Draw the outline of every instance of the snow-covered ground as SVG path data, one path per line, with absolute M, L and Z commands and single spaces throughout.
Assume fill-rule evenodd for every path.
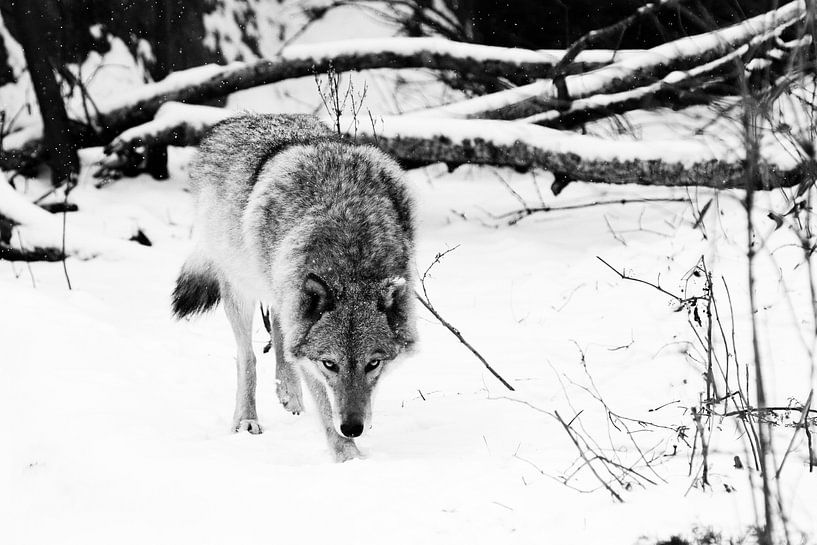
M 688 448 L 667 430 L 637 433 L 640 447 L 659 457 L 645 473 L 658 484 L 623 492 L 625 504 L 617 504 L 604 489 L 584 494 L 557 481 L 573 467 L 578 453 L 559 422 L 541 411 L 558 411 L 567 420 L 582 410 L 581 422 L 607 455 L 629 465 L 639 461 L 634 446 L 604 423 L 604 409 L 580 387 L 592 387 L 581 363 L 581 351 L 596 387 L 613 412 L 669 425 L 693 425 L 688 410 L 702 390 L 700 369 L 684 354 L 691 335 L 684 312 L 675 312 L 670 299 L 649 288 L 620 280 L 595 256 L 676 292 L 701 254 L 730 284 L 738 318 L 739 350 L 747 353 L 740 205 L 724 197 L 708 224 L 710 239 L 704 240 L 687 203 L 613 205 L 545 214 L 495 229 L 488 214 L 515 209 L 520 205 L 497 176 L 502 176 L 526 201 L 537 202 L 533 176 L 466 166 L 449 175 L 443 166 L 411 171 L 407 178 L 417 197 L 420 228 L 417 265 L 423 271 L 439 251 L 459 246 L 432 269 L 427 288 L 434 304 L 517 389 L 508 393 L 430 314 L 420 313 L 421 350 L 385 378 L 375 404 L 374 427 L 359 441 L 366 458 L 341 465 L 332 462 L 313 410 L 296 417 L 285 412 L 275 399 L 273 354 L 259 357 L 259 413 L 265 433 L 259 437 L 229 432 L 235 383 L 233 339 L 221 310 L 196 321 L 176 323 L 169 316 L 169 295 L 174 277 L 190 246 L 191 208 L 184 172 L 191 151 L 173 149 L 171 181 L 157 182 L 145 176 L 94 189 L 87 169 L 73 198 L 82 211 L 68 216 L 68 238 L 74 225 L 115 234 L 139 227 L 154 244 L 115 256 L 66 263 L 74 290 L 68 291 L 61 264 L 0 264 L 2 354 L 0 358 L 0 543 L 254 543 L 331 540 L 337 543 L 628 543 L 690 533 L 695 525 L 740 537 L 755 521 L 747 470 L 732 467 L 736 453 L 749 465 L 733 423 L 723 421 L 711 461 L 711 488 L 690 487 Z M 775 401 L 808 391 L 808 369 L 793 333 L 809 307 L 805 283 L 797 281 L 799 259 L 781 232 L 769 241 L 778 264 L 762 258 L 761 330 L 774 344 L 765 348 Z M 813 534 L 817 487 L 801 449 L 788 462 L 781 480 L 793 531 Z M 549 175 L 539 172 L 536 179 L 552 204 L 569 204 L 606 198 L 686 196 L 686 190 L 570 185 L 557 200 L 548 194 Z M 568 483 L 585 491 L 599 487 L 586 469 Z M 786 278 L 796 320 L 777 283 L 778 274 Z M 259 319 L 254 330 L 258 353 L 267 340 Z M 782 451 L 792 431 L 780 428 L 777 443 Z M 33 180 L 28 189 L 33 196 L 43 189 Z

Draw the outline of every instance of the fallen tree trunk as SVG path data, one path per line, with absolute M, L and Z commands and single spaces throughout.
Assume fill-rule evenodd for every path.
M 330 66 L 338 72 L 386 68 L 424 68 L 507 78 L 518 83 L 546 77 L 565 52 L 558 50 L 538 51 L 460 43 L 437 38 L 394 38 L 383 39 L 350 40 L 288 47 L 275 59 L 232 63 L 225 66 L 207 65 L 177 72 L 158 82 L 146 85 L 126 96 L 96 103 L 100 115 L 91 120 L 93 127 L 73 127 L 73 133 L 86 145 L 103 145 L 128 128 L 150 121 L 165 102 L 200 103 L 223 97 L 236 91 L 328 71 Z M 0 154 L 0 168 L 11 171 L 44 159 L 41 136 L 12 135 L 8 137 Z M 637 51 L 594 50 L 582 52 L 568 68 L 570 72 L 590 69 L 641 53 Z
M 647 142 L 605 139 L 550 129 L 523 123 L 492 120 L 446 120 L 444 124 L 432 119 L 392 117 L 384 119 L 383 127 L 375 132 L 369 126 L 358 130 L 358 138 L 370 142 L 411 167 L 440 161 L 450 165 L 475 164 L 506 166 L 524 171 L 539 168 L 551 171 L 559 184 L 577 181 L 618 184 L 631 183 L 658 186 L 701 186 L 721 189 L 745 187 L 745 171 L 741 144 L 725 138 L 695 138 Z M 793 186 L 801 182 L 809 167 L 795 160 L 790 147 L 771 141 L 763 150 L 762 189 Z
M 433 119 L 401 116 L 384 118 L 377 128 L 363 124 L 357 128 L 356 140 L 370 143 L 391 154 L 408 168 L 441 162 L 453 167 L 462 164 L 480 164 L 511 167 L 522 171 L 539 168 L 553 172 L 560 183 L 579 181 L 620 184 L 631 183 L 664 186 L 703 186 L 715 188 L 745 187 L 742 144 L 737 136 L 731 139 L 722 135 L 662 141 L 611 140 L 551 129 L 525 123 L 493 120 L 447 120 L 443 123 Z M 167 104 L 155 121 L 127 131 L 108 147 L 112 158 L 102 163 L 115 166 L 139 147 L 167 145 L 196 145 L 208 126 L 237 113 L 225 109 L 179 104 Z M 793 158 L 800 156 L 790 146 L 771 137 L 762 151 L 765 189 L 799 184 L 807 168 Z
M 547 80 L 440 107 L 418 112 L 412 115 L 427 117 L 477 118 L 494 119 L 517 119 L 531 116 L 545 111 L 567 109 L 573 101 L 600 95 L 619 93 L 652 84 L 674 72 L 691 70 L 724 57 L 748 44 L 771 42 L 785 30 L 795 25 L 803 19 L 806 13 L 804 0 L 797 0 L 770 12 L 723 29 L 670 42 L 628 57 L 587 73 L 569 75 L 556 81 Z M 749 57 L 754 54 L 750 46 Z

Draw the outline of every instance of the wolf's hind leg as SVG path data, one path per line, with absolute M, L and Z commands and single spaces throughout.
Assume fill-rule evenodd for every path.
M 285 358 L 283 346 L 283 338 L 278 320 L 273 315 L 272 324 L 272 333 L 275 350 L 276 364 L 276 391 L 279 399 L 284 408 L 294 414 L 299 414 L 303 411 L 302 390 L 299 376 L 294 364 Z
M 335 457 L 337 462 L 343 462 L 360 457 L 360 453 L 353 440 L 342 436 L 335 429 L 332 419 L 332 410 L 324 385 L 317 379 L 308 373 L 304 373 L 304 377 L 311 392 L 316 402 L 322 425 L 325 431 L 329 445 Z
M 233 426 L 235 431 L 245 430 L 252 434 L 258 434 L 262 432 L 257 417 L 255 398 L 256 382 L 256 360 L 252 347 L 252 324 L 255 307 L 255 302 L 242 297 L 225 283 L 221 286 L 225 310 L 233 330 L 237 348 L 237 386 L 236 403 L 233 421 Z

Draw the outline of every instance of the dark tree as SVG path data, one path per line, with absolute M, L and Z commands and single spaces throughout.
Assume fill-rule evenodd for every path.
M 73 179 L 79 171 L 77 152 L 78 141 L 72 137 L 70 124 L 58 83 L 55 76 L 55 64 L 51 53 L 46 46 L 52 37 L 42 32 L 49 22 L 59 17 L 59 13 L 54 11 L 54 3 L 50 4 L 44 0 L 11 0 L 8 7 L 9 25 L 16 39 L 23 47 L 26 61 L 41 113 L 44 131 L 44 142 L 49 156 L 48 163 L 51 168 L 52 182 L 56 185 Z
M 134 57 L 141 57 L 151 77 L 155 80 L 161 79 L 173 71 L 222 60 L 219 52 L 208 49 L 204 44 L 205 32 L 203 17 L 212 7 L 213 2 L 206 0 L 35 0 L 49 16 L 35 25 L 43 40 L 42 47 L 57 65 L 82 62 L 90 51 L 106 52 L 109 47 L 108 36 L 120 38 L 129 48 Z M 0 0 L 5 18 L 12 11 L 8 8 L 16 2 L 12 0 Z M 7 20 L 9 29 L 16 38 L 19 24 L 15 21 Z M 146 44 L 150 50 L 151 55 L 144 55 Z

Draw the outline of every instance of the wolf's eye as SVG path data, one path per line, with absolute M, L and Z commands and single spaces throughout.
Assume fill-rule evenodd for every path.
M 338 364 L 331 360 L 321 360 L 321 362 L 324 366 L 324 367 L 330 371 L 334 372 L 338 372 Z
M 365 366 L 365 370 L 366 372 L 370 372 L 377 368 L 381 364 L 382 360 L 372 360 Z

